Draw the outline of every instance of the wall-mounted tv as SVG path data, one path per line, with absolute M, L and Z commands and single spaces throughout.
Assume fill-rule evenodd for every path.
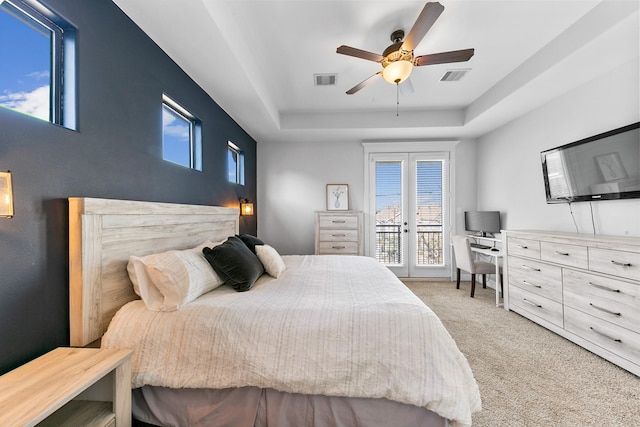
M 633 124 L 541 152 L 541 158 L 547 203 L 561 203 L 585 201 L 640 198 L 640 121 Z

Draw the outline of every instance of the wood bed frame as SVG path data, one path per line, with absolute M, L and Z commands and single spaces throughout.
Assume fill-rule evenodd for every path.
M 239 232 L 239 208 L 91 198 L 69 198 L 69 254 L 70 346 L 85 346 L 102 337 L 116 311 L 127 302 L 139 298 L 134 292 L 126 268 L 129 256 L 134 255 L 140 256 L 175 249 L 184 249 L 197 246 L 206 240 L 219 241 Z

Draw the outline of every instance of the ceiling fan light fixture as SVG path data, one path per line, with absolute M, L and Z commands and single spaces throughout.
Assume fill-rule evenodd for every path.
M 413 65 L 410 61 L 404 60 L 398 60 L 400 61 L 391 62 L 383 69 L 382 74 L 384 80 L 391 84 L 399 84 L 406 80 L 410 75 L 413 69 Z

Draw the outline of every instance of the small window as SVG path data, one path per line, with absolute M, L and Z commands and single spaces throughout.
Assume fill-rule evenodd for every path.
M 228 144 L 227 158 L 228 174 L 228 181 L 234 183 L 244 185 L 244 155 L 242 151 L 236 145 L 229 141 Z
M 202 171 L 201 158 L 201 125 L 198 119 L 177 103 L 163 94 L 163 159 L 193 169 Z
M 0 76 L 0 106 L 14 110 L 43 120 L 62 125 L 71 129 L 76 129 L 75 110 L 75 79 L 74 60 L 75 52 L 75 30 L 70 25 L 35 1 L 15 0 L 0 1 L 0 62 L 2 69 Z

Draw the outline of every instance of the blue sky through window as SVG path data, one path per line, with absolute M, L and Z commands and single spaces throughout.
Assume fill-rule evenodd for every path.
M 0 6 L 0 105 L 44 120 L 50 120 L 50 82 L 52 54 L 51 31 L 28 18 L 20 19 L 9 12 L 11 6 L 4 1 Z
M 167 106 L 163 104 L 163 159 L 188 167 L 191 167 L 191 122 Z

